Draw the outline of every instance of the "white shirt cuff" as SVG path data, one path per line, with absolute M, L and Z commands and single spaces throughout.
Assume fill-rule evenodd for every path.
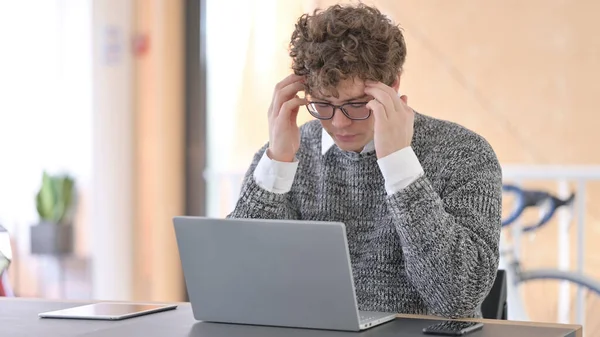
M 384 178 L 386 191 L 388 195 L 392 195 L 405 188 L 425 173 L 416 155 L 411 147 L 406 147 L 387 156 L 378 160 L 378 164 Z
M 293 183 L 299 162 L 295 157 L 294 162 L 281 162 L 270 159 L 265 151 L 254 171 L 254 179 L 259 186 L 268 191 L 282 194 L 290 191 Z

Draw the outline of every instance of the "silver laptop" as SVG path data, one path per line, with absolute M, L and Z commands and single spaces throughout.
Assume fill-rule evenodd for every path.
M 349 331 L 360 331 L 392 320 L 397 316 L 393 313 L 359 312 L 356 298 L 344 224 L 328 222 L 239 219 L 215 219 L 199 217 L 174 217 L 174 225 L 178 247 L 188 294 L 195 319 L 200 321 Z

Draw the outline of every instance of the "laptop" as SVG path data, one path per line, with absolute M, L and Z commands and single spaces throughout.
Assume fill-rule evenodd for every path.
M 243 219 L 221 219 L 181 216 L 173 220 L 185 282 L 194 317 L 197 321 L 349 331 L 361 331 L 395 319 L 395 313 L 363 312 L 358 310 L 344 223 L 337 222 Z

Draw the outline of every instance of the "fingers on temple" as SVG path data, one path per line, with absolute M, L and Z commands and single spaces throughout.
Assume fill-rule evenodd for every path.
M 402 107 L 402 102 L 400 102 L 400 100 L 398 92 L 394 89 L 380 82 L 374 82 L 371 81 L 367 82 L 367 87 L 369 87 L 376 88 L 384 92 L 390 99 L 393 104 L 394 105 L 390 105 L 397 111 L 399 111 Z
M 393 112 L 387 110 L 394 110 L 395 108 L 395 104 L 389 94 L 379 88 L 369 87 L 365 89 L 365 93 L 366 93 L 374 97 L 376 101 L 382 105 L 386 114 Z
M 306 104 L 306 99 L 295 96 L 295 97 L 283 103 L 281 110 L 280 115 L 284 120 L 288 117 L 294 117 L 296 116 L 300 106 Z
M 376 99 L 370 101 L 367 105 L 367 107 L 371 110 L 372 110 L 376 120 L 387 120 L 387 115 L 386 110 L 384 106 L 381 102 Z
M 276 91 L 274 99 L 273 107 L 270 112 L 275 116 L 279 115 L 282 105 L 288 101 L 296 97 L 298 92 L 304 89 L 304 83 L 297 81 L 289 84 Z

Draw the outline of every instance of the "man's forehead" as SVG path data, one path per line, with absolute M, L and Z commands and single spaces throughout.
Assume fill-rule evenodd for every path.
M 362 82 L 356 82 L 354 83 L 341 83 L 334 89 L 321 89 L 311 90 L 311 93 L 307 93 L 307 96 L 320 99 L 331 101 L 344 101 L 367 97 L 368 95 L 364 93 L 365 87 Z

